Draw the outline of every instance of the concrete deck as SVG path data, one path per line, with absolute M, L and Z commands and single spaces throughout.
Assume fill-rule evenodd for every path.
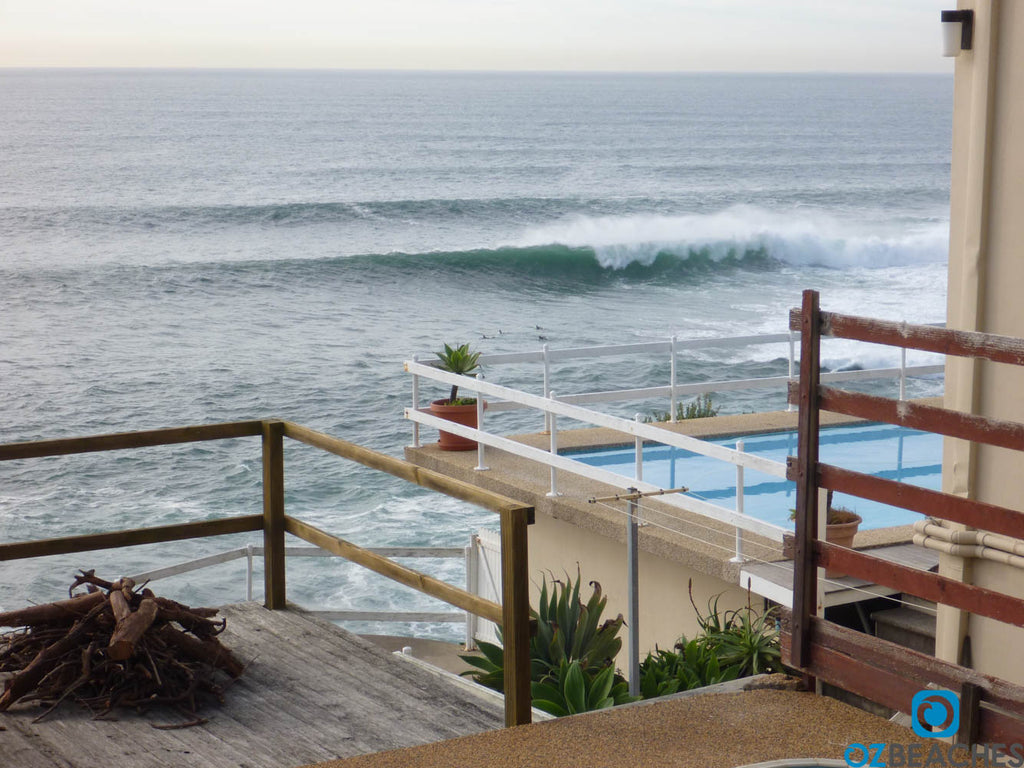
M 33 705 L 18 705 L 0 716 L 0 765 L 21 768 L 158 768 L 280 768 L 433 742 L 503 727 L 504 719 L 502 701 L 395 656 L 356 635 L 297 611 L 268 611 L 254 603 L 222 608 L 228 626 L 221 638 L 248 666 L 245 673 L 227 689 L 225 706 L 201 711 L 208 724 L 175 730 L 157 730 L 153 725 L 183 722 L 173 711 L 139 715 L 129 711 L 115 711 L 111 719 L 93 720 L 86 711 L 69 701 L 39 724 L 31 723 L 41 710 Z

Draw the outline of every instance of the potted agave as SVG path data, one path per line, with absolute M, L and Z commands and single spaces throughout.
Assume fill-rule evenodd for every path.
M 429 408 L 431 413 L 445 419 L 474 428 L 478 427 L 476 398 L 459 398 L 458 393 L 458 384 L 452 386 L 448 398 L 432 401 Z M 442 370 L 461 375 L 469 375 L 478 370 L 480 353 L 471 351 L 468 343 L 456 346 L 445 343 L 443 351 L 436 353 L 439 361 L 434 365 Z M 449 451 L 473 450 L 477 447 L 476 441 L 440 430 L 439 449 Z

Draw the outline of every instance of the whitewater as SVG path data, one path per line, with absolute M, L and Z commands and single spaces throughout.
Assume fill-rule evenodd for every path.
M 946 76 L 694 75 L 5 70 L 0 73 L 0 285 L 3 289 L 0 441 L 9 442 L 265 417 L 286 418 L 397 456 L 412 437 L 402 412 L 412 395 L 401 361 L 467 340 L 486 353 L 664 339 L 780 332 L 804 288 L 820 289 L 824 308 L 922 323 L 944 320 L 952 80 Z M 23 540 L 260 511 L 259 444 L 237 442 L 0 464 L 0 541 Z M 287 456 L 288 510 L 342 537 L 367 545 L 464 545 L 475 529 L 496 524 L 489 514 L 323 456 L 297 449 Z M 80 566 L 117 576 L 257 541 L 242 537 L 0 564 L 0 607 L 50 599 Z M 440 610 L 435 603 L 338 562 L 308 560 L 289 567 L 289 597 L 300 604 L 331 609 Z M 786 350 L 777 346 L 705 352 L 684 360 L 680 376 L 706 380 L 784 374 Z M 668 362 L 651 360 L 575 364 L 555 373 L 566 392 L 664 384 Z M 242 566 L 237 563 L 163 582 L 160 590 L 190 602 L 227 603 L 244 597 Z M 871 367 L 895 362 L 870 348 L 834 346 L 825 353 L 829 368 Z M 715 397 L 723 413 L 780 407 L 779 395 L 740 391 Z M 490 381 L 540 391 L 539 370 L 513 366 L 484 372 Z M 451 626 L 360 626 L 356 629 L 454 636 Z M 462 563 L 438 562 L 426 568 L 459 584 Z M 666 407 L 656 402 L 608 406 L 621 415 Z M 538 425 L 509 416 L 499 430 L 536 429 Z

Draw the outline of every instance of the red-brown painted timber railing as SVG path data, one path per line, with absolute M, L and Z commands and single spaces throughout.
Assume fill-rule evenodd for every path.
M 798 456 L 788 459 L 788 477 L 797 483 L 793 608 L 783 635 L 785 661 L 808 674 L 909 714 L 913 695 L 930 683 L 946 687 L 961 694 L 961 726 L 958 739 L 966 743 L 1024 743 L 1024 687 L 949 663 L 829 622 L 817 616 L 817 567 L 831 567 L 867 581 L 1017 626 L 1024 626 L 1024 600 L 876 557 L 818 540 L 818 488 L 839 491 L 1024 540 L 1024 513 L 993 505 L 831 466 L 818 461 L 819 411 L 827 410 L 1005 448 L 1024 450 L 1024 425 L 928 406 L 820 386 L 820 338 L 829 336 L 1024 366 L 1024 339 L 875 320 L 820 311 L 818 292 L 804 291 L 802 309 L 791 311 L 790 329 L 801 332 L 800 380 L 790 386 L 790 402 L 799 405 Z

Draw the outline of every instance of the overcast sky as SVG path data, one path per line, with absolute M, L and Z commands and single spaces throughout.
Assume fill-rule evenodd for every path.
M 202 67 L 522 70 L 952 72 L 951 60 L 940 57 L 939 11 L 957 4 L 949 0 L 360 0 L 0 0 L 0 66 Z

